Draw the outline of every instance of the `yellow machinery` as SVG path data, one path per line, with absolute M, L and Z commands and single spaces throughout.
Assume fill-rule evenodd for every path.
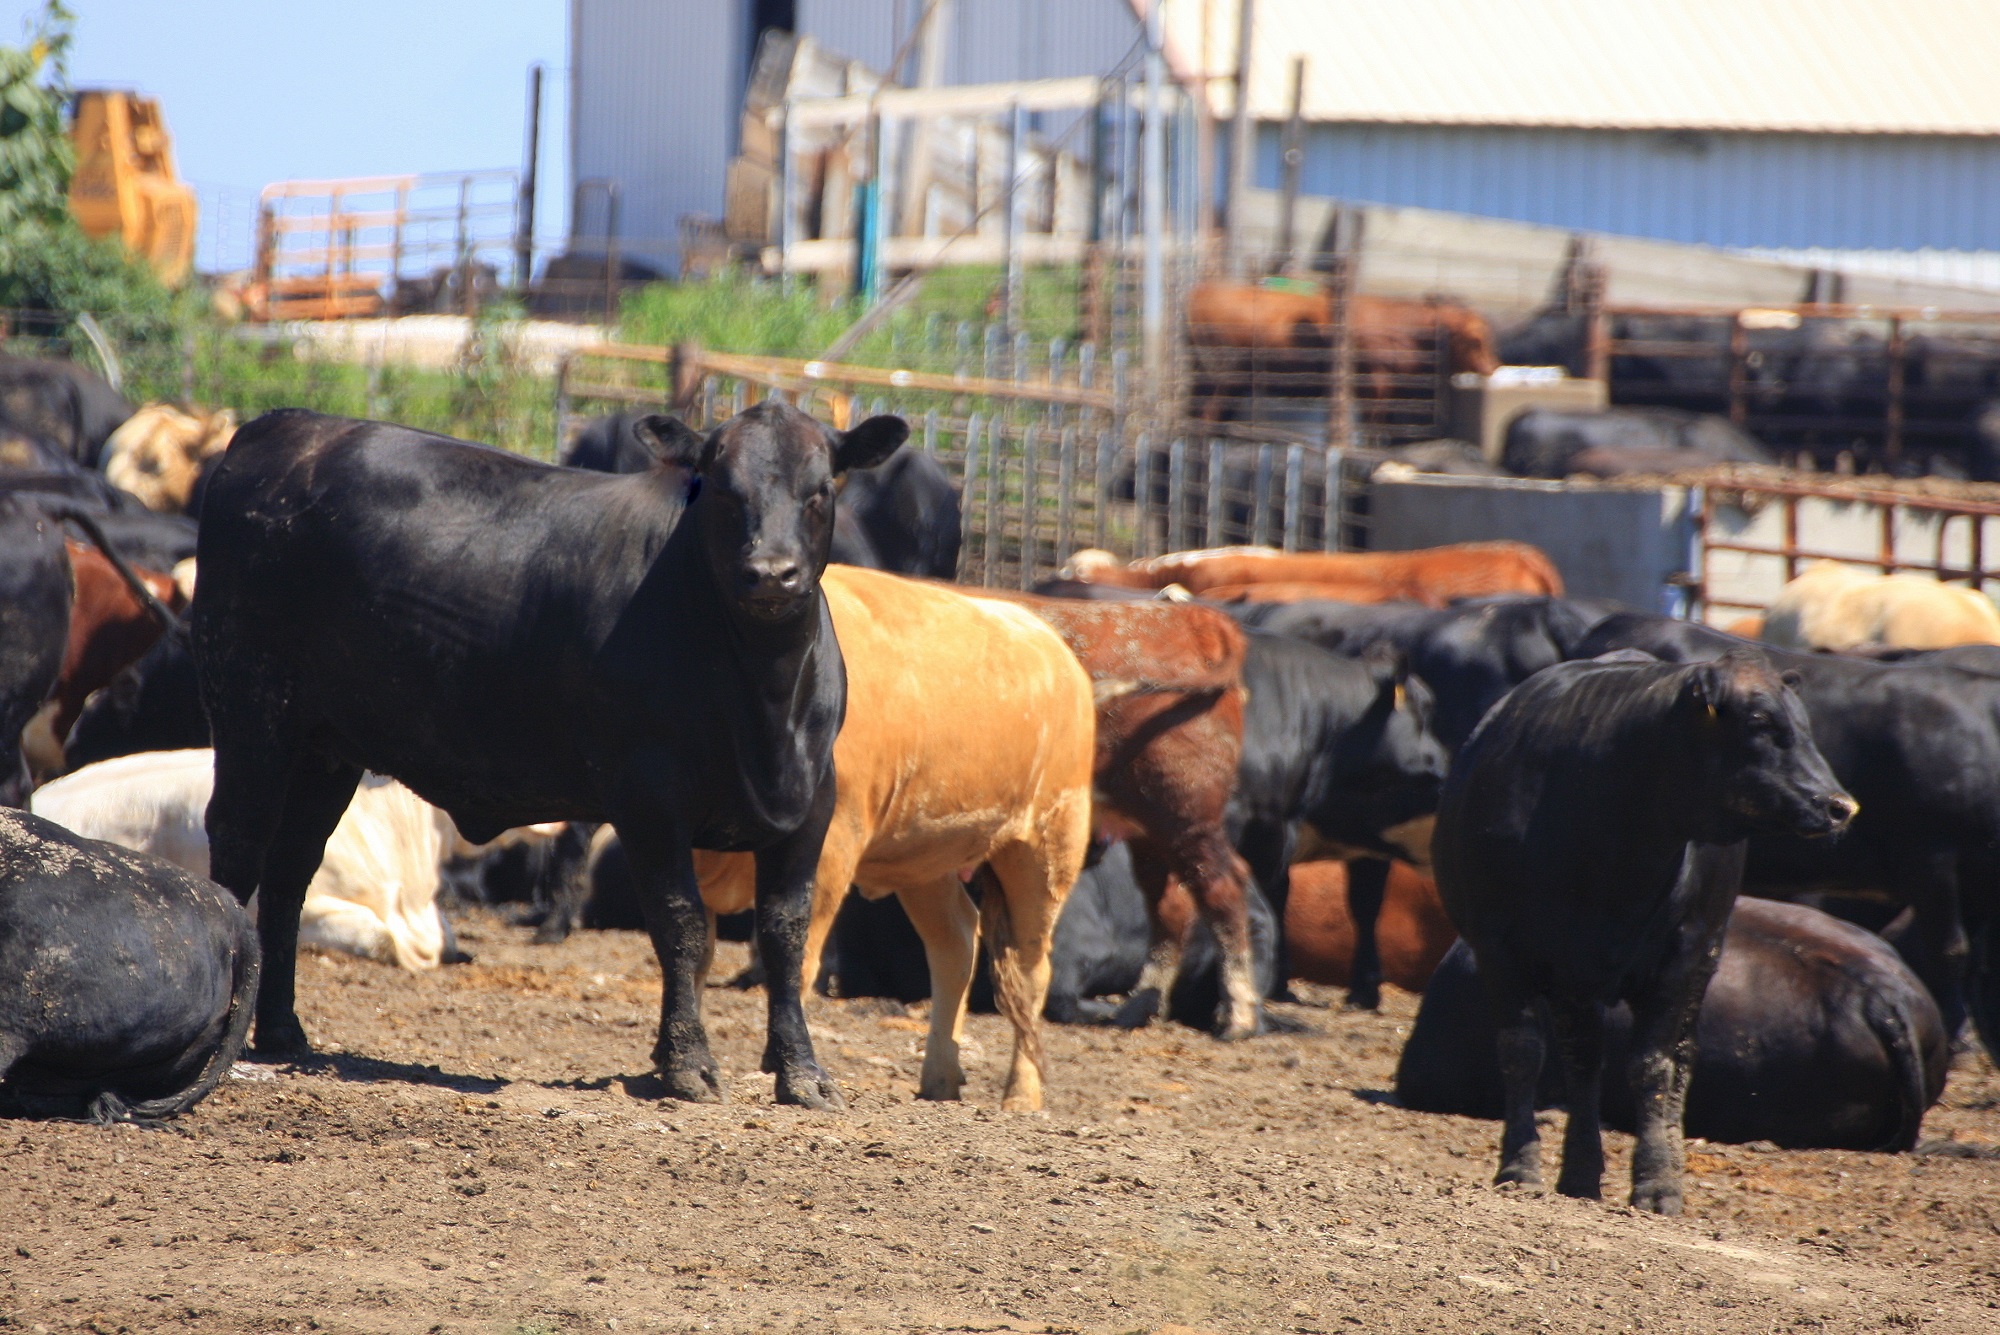
M 197 208 L 194 193 L 175 176 L 170 140 L 156 100 L 119 90 L 87 90 L 77 93 L 72 135 L 76 151 L 76 164 L 69 192 L 70 209 L 84 232 L 94 238 L 118 236 L 133 254 L 145 260 L 165 284 L 178 285 L 192 269 L 196 236 Z

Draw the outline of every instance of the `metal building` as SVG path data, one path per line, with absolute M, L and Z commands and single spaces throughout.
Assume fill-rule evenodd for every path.
M 909 79 L 916 55 L 907 39 L 927 0 L 570 0 L 571 244 L 584 249 L 605 233 L 610 193 L 618 194 L 620 252 L 671 273 L 677 267 L 679 219 L 723 213 L 725 168 L 737 145 L 743 89 L 758 36 L 765 28 L 792 29 L 864 65 L 886 72 L 900 51 L 906 59 L 898 73 Z M 1144 0 L 950 0 L 943 82 L 959 84 L 1109 73 L 1137 50 Z
M 1253 177 L 1264 187 L 1280 184 L 1280 134 L 1290 109 L 1293 59 L 1304 56 L 1302 187 L 1306 192 L 1718 246 L 1887 251 L 2000 249 L 2000 5 L 1971 0 L 1255 0 L 1249 106 L 1259 124 Z M 1176 66 L 1190 73 L 1204 44 L 1211 77 L 1234 68 L 1238 0 L 1167 0 Z M 1213 81 L 1214 107 L 1225 117 L 1232 110 L 1232 81 Z

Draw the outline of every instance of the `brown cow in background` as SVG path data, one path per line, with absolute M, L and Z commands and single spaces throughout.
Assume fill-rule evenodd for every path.
M 1187 306 L 1188 336 L 1198 374 L 1189 415 L 1205 421 L 1224 421 L 1232 401 L 1258 397 L 1325 398 L 1332 365 L 1334 303 L 1328 291 L 1302 291 L 1239 284 L 1203 283 L 1190 290 Z M 1414 300 L 1357 294 L 1350 299 L 1348 318 L 1357 399 L 1382 401 L 1395 398 L 1400 378 L 1435 374 L 1440 357 L 1448 373 L 1491 374 L 1500 364 L 1492 329 L 1486 319 L 1466 306 L 1438 299 Z

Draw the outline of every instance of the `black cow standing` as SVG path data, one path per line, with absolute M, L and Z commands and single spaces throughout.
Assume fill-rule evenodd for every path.
M 1289 970 L 1281 931 L 1289 895 L 1289 870 L 1299 851 L 1301 824 L 1320 855 L 1350 855 L 1350 886 L 1356 862 L 1371 865 L 1389 856 L 1427 858 L 1428 826 L 1449 756 L 1432 730 L 1432 696 L 1424 681 L 1409 675 L 1401 655 L 1383 647 L 1357 662 L 1286 637 L 1251 631 L 1244 667 L 1244 736 L 1237 784 L 1228 812 L 1228 832 L 1275 916 L 1280 941 L 1272 995 L 1285 996 Z M 1355 976 L 1381 973 L 1372 930 L 1357 934 Z
M 756 852 L 758 944 L 771 980 L 765 1062 L 781 1102 L 839 1107 L 841 1094 L 814 1058 L 798 988 L 815 865 L 833 807 L 832 746 L 845 710 L 845 672 L 818 581 L 828 555 L 836 477 L 880 462 L 908 436 L 902 419 L 878 416 L 843 434 L 770 400 L 699 436 L 672 418 L 648 418 L 641 429 L 668 468 L 630 475 L 587 474 L 400 427 L 288 410 L 264 415 L 239 432 L 210 484 L 200 542 L 201 579 L 190 615 L 197 668 L 216 747 L 216 784 L 207 819 L 214 877 L 245 901 L 258 891 L 265 970 L 256 1016 L 258 1050 L 286 1054 L 309 1047 L 293 1006 L 297 924 L 309 880 L 364 768 L 396 777 L 451 815 L 467 838 L 481 843 L 516 825 L 556 819 L 612 821 L 624 842 L 663 974 L 662 1021 L 654 1058 L 673 1096 L 718 1101 L 721 1083 L 698 1009 L 708 927 L 691 862 L 692 848 Z
M 1967 646 L 1895 663 L 1872 662 L 1840 655 L 1797 653 L 1747 642 L 1704 626 L 1637 613 L 1605 619 L 1576 649 L 1579 656 L 1629 647 L 1675 663 L 1709 660 L 1730 652 L 1751 652 L 1795 676 L 1818 745 L 1835 773 L 1861 804 L 1861 814 L 1843 837 L 1829 842 L 1768 835 L 1751 840 L 1745 881 L 1760 893 L 1781 896 L 1833 887 L 1887 894 L 1916 911 L 1903 950 L 1938 1002 L 1950 1032 L 1957 1034 L 1969 1012 L 1990 1052 L 2000 1051 L 2000 800 L 1993 776 L 2000 771 L 2000 684 L 1986 647 Z
M 1543 670 L 1497 705 L 1458 754 L 1444 787 L 1432 849 L 1440 897 L 1476 956 L 1496 1025 L 1507 1109 L 1498 1182 L 1539 1186 L 1542 1177 L 1534 1098 L 1544 1055 L 1537 1008 L 1546 1002 L 1564 1067 L 1570 1109 L 1558 1191 L 1597 1199 L 1603 1172 L 1599 1111 L 1604 1007 L 1624 999 L 1633 1009 L 1631 1081 L 1639 1111 L 1631 1204 L 1670 1215 L 1681 1211 L 1684 1107 L 1699 1008 L 1741 880 L 1744 838 L 1765 829 L 1820 836 L 1842 829 L 1856 809 L 1814 746 L 1803 707 L 1775 672 L 1753 655 L 1732 655 L 1713 663 L 1680 668 L 1652 661 L 1569 663 Z
M 1600 611 L 1587 603 L 1555 598 L 1506 596 L 1465 601 L 1441 611 L 1401 602 L 1366 606 L 1314 599 L 1290 604 L 1234 604 L 1225 608 L 1247 628 L 1303 641 L 1345 657 L 1358 657 L 1385 647 L 1399 653 L 1434 695 L 1433 730 L 1446 749 L 1456 751 L 1494 704 L 1532 674 L 1568 658 Z M 1348 904 L 1355 926 L 1355 956 L 1350 970 L 1349 1005 L 1377 1009 L 1382 981 L 1376 926 L 1385 898 L 1390 866 L 1386 856 L 1348 856 Z M 1383 809 L 1383 797 L 1349 809 L 1371 831 L 1386 830 L 1433 808 Z M 1411 830 L 1402 845 L 1386 851 L 1421 864 L 1428 858 L 1418 831 Z M 1370 849 L 1370 840 L 1327 834 L 1327 841 L 1346 844 L 1348 853 Z M 1306 854 L 1326 857 L 1343 850 L 1321 846 L 1304 848 Z

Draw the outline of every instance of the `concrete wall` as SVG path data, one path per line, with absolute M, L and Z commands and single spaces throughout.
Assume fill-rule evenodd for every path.
M 1667 594 L 1668 577 L 1688 570 L 1692 529 L 1682 488 L 1639 491 L 1570 488 L 1566 483 L 1525 480 L 1424 476 L 1405 480 L 1376 482 L 1371 486 L 1370 547 L 1379 550 L 1403 550 L 1469 541 L 1511 539 L 1531 543 L 1545 551 L 1558 567 L 1570 595 L 1613 598 L 1645 611 L 1675 611 L 1675 602 Z

